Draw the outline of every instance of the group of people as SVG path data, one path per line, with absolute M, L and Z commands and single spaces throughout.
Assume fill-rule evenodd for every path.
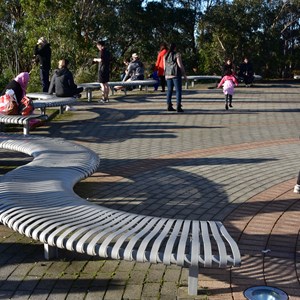
M 173 42 L 168 49 L 166 43 L 162 43 L 157 58 L 154 71 L 156 72 L 163 91 L 161 92 L 165 92 L 165 87 L 168 86 L 167 95 L 167 110 L 172 111 L 183 112 L 181 103 L 182 93 L 182 77 L 186 78 L 185 69 L 183 65 L 180 53 L 176 51 L 176 46 Z M 108 98 L 109 62 L 110 58 L 108 50 L 105 47 L 105 42 L 98 42 L 97 45 L 99 52 L 98 58 L 94 58 L 93 62 L 99 63 L 98 74 L 98 79 L 101 85 L 102 95 L 101 102 L 108 102 Z M 137 53 L 133 53 L 129 62 L 125 61 L 126 68 L 122 77 L 123 82 L 129 81 L 144 80 L 144 65 L 141 61 Z M 176 109 L 174 109 L 172 102 L 172 94 L 175 87 L 176 93 Z M 121 85 L 114 88 L 116 91 L 125 88 Z
M 80 97 L 80 94 L 83 90 L 83 88 L 78 88 L 74 82 L 73 73 L 68 69 L 69 63 L 68 59 L 63 59 L 59 60 L 58 65 L 58 69 L 54 70 L 53 74 L 50 81 L 51 59 L 51 50 L 50 43 L 43 37 L 38 39 L 37 43 L 34 48 L 34 63 L 39 64 L 41 85 L 42 85 L 42 91 L 51 94 L 55 93 L 59 97 Z M 30 78 L 30 72 L 22 72 L 18 75 L 6 85 L 1 94 L 2 95 L 6 94 L 8 90 L 9 91 L 13 91 L 15 101 L 20 108 L 22 99 L 26 96 L 26 92 L 27 88 Z
M 155 70 L 157 74 L 163 91 L 164 93 L 166 84 L 168 88 L 167 95 L 167 111 L 175 111 L 172 104 L 172 94 L 175 86 L 176 92 L 177 112 L 183 112 L 181 103 L 182 87 L 182 76 L 186 81 L 186 76 L 180 53 L 176 52 L 176 45 L 172 43 L 169 49 L 165 43 L 162 42 L 155 66 Z M 238 78 L 244 81 L 246 87 L 251 86 L 254 79 L 254 73 L 252 64 L 251 64 L 246 56 L 239 67 L 238 75 L 235 71 L 235 67 L 230 59 L 227 59 L 223 67 L 222 78 L 218 85 L 218 88 L 223 87 L 223 91 L 225 96 L 225 109 L 227 110 L 233 107 L 232 103 L 234 91 L 234 87 L 238 85 Z
M 244 59 L 242 63 L 241 63 L 239 67 L 239 70 L 236 74 L 236 70 L 235 66 L 232 61 L 228 58 L 225 63 L 223 67 L 223 74 L 221 75 L 225 76 L 230 70 L 233 76 L 235 76 L 241 80 L 245 83 L 246 87 L 251 86 L 254 80 L 254 72 L 252 63 L 249 61 L 247 57 L 244 57 Z
M 54 70 L 53 74 L 50 81 L 51 59 L 51 47 L 49 43 L 46 38 L 42 37 L 37 40 L 34 50 L 34 60 L 36 64 L 39 64 L 40 70 L 40 76 L 42 87 L 42 91 L 51 94 L 55 93 L 59 97 L 70 97 L 74 96 L 76 97 L 80 97 L 80 94 L 83 90 L 83 88 L 78 88 L 74 81 L 73 75 L 69 68 L 69 59 L 60 59 L 58 63 L 58 68 Z
M 167 92 L 166 99 L 168 111 L 172 111 L 183 112 L 181 101 L 182 95 L 182 78 L 186 79 L 185 69 L 179 51 L 177 53 L 176 44 L 172 43 L 169 47 L 165 43 L 161 43 L 154 69 L 155 75 L 161 87 L 161 91 L 164 92 L 167 86 Z M 43 92 L 54 93 L 59 97 L 63 97 L 72 96 L 79 97 L 84 88 L 78 88 L 74 81 L 73 75 L 69 68 L 69 60 L 64 58 L 58 61 L 58 68 L 54 71 L 50 81 L 51 59 L 51 49 L 50 44 L 44 37 L 40 37 L 34 49 L 34 55 L 35 63 L 38 63 L 40 67 L 40 76 Z M 239 72 L 236 73 L 235 67 L 230 59 L 227 59 L 223 67 L 222 78 L 217 88 L 223 87 L 223 91 L 225 95 L 225 109 L 228 110 L 232 105 L 232 99 L 234 91 L 234 86 L 238 85 L 238 77 L 242 78 L 246 86 L 252 85 L 254 74 L 252 65 L 246 57 L 239 68 Z M 110 53 L 106 47 L 105 41 L 97 41 L 98 57 L 93 58 L 93 63 L 98 63 L 98 79 L 102 92 L 102 96 L 100 101 L 104 103 L 109 101 L 109 86 L 110 66 L 111 58 Z M 137 53 L 133 53 L 129 62 L 126 62 L 126 69 L 123 76 L 122 81 L 144 80 L 144 65 L 141 61 Z M 16 77 L 5 89 L 13 86 L 19 102 L 21 96 L 26 94 L 26 90 L 30 76 L 28 72 L 23 72 Z M 173 108 L 172 97 L 174 87 L 176 92 L 176 109 Z M 123 89 L 123 86 L 116 86 L 115 90 Z

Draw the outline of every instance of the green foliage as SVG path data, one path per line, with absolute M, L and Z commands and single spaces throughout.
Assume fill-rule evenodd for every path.
M 68 58 L 71 62 L 71 68 L 78 82 L 97 80 L 97 67 L 90 62 L 98 53 L 95 41 L 106 40 L 112 57 L 112 79 L 118 79 L 123 67 L 123 60 L 130 58 L 133 52 L 139 53 L 141 60 L 145 63 L 148 74 L 152 72 L 152 67 L 156 60 L 160 42 L 175 42 L 182 56 L 188 74 L 218 74 L 225 57 L 229 56 L 238 64 L 246 54 L 254 63 L 256 72 L 268 77 L 291 76 L 293 69 L 299 69 L 300 53 L 300 23 L 299 0 L 282 1 L 254 0 L 235 0 L 231 1 L 221 0 L 183 0 L 179 1 L 105 0 L 40 0 L 2 0 L 0 4 L 0 32 L 1 36 L 0 53 L 0 69 L 3 73 L 0 77 L 0 84 L 13 77 L 19 72 L 32 70 L 30 85 L 30 90 L 40 89 L 38 68 L 32 64 L 33 50 L 39 37 L 43 36 L 50 42 L 52 50 L 52 69 L 56 68 L 58 61 L 62 58 Z
M 1 93 L 9 81 L 11 81 L 14 77 L 14 75 L 11 69 L 4 69 L 0 75 L 0 91 Z
M 207 10 L 199 22 L 199 47 L 208 62 L 208 72 L 216 69 L 212 60 L 222 62 L 227 56 L 237 63 L 241 62 L 244 56 L 248 56 L 253 61 L 256 72 L 266 77 L 278 77 L 282 76 L 286 77 L 290 76 L 292 66 L 297 64 L 294 54 L 298 53 L 299 45 L 299 22 L 300 18 L 299 5 L 297 6 L 295 1 L 287 1 L 245 0 L 237 0 L 230 2 L 221 2 Z M 288 68 L 289 72 L 285 72 Z

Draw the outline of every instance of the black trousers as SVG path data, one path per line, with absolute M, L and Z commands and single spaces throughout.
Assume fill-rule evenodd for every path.
M 46 69 L 40 68 L 40 77 L 42 85 L 42 91 L 44 92 L 48 92 L 49 86 L 50 85 L 49 78 L 49 74 L 50 70 L 48 69 Z

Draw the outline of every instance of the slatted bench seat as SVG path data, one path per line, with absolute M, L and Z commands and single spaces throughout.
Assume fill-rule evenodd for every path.
M 111 209 L 88 202 L 74 193 L 73 188 L 77 182 L 90 175 L 98 168 L 99 158 L 95 153 L 86 148 L 61 139 L 52 139 L 44 137 L 8 135 L 2 134 L 0 138 L 0 148 L 22 152 L 34 157 L 32 161 L 7 173 L 1 177 L 0 186 L 0 222 L 18 232 L 44 244 L 46 258 L 51 260 L 57 253 L 57 248 L 65 249 L 94 256 L 140 262 L 161 263 L 167 265 L 174 264 L 189 269 L 188 288 L 189 294 L 193 295 L 197 294 L 199 268 L 203 267 L 214 268 L 225 268 L 229 266 L 239 266 L 241 260 L 238 246 L 220 221 L 207 221 L 172 219 L 141 215 Z
M 100 90 L 101 86 L 100 88 L 100 83 L 98 82 L 92 82 L 90 83 L 84 83 L 78 84 L 78 87 L 82 87 L 86 92 L 86 97 L 87 95 L 88 102 L 92 102 L 92 92 L 96 90 Z
M 148 91 L 148 87 L 150 86 L 154 86 L 158 82 L 155 80 L 147 79 L 145 80 L 128 81 L 124 82 L 122 81 L 108 82 L 108 84 L 111 90 L 111 94 L 114 95 L 114 87 L 119 86 L 125 87 L 124 88 L 124 92 L 127 96 L 127 92 L 126 87 L 131 87 L 138 86 L 140 87 L 145 86 L 146 93 Z M 96 90 L 100 90 L 100 83 L 96 82 L 93 82 L 89 83 L 84 83 L 78 84 L 78 87 L 83 87 L 87 94 L 88 103 L 92 101 L 92 92 Z
M 189 85 L 189 82 L 191 82 L 192 87 L 194 87 L 195 81 L 200 80 L 212 80 L 216 81 L 216 82 L 221 80 L 221 76 L 207 75 L 190 75 L 192 76 L 187 76 L 187 80 L 185 82 L 185 89 L 188 89 Z
M 35 93 L 27 93 L 28 97 L 33 100 L 34 106 L 36 108 L 37 108 L 41 109 L 42 113 L 46 115 L 46 108 L 49 107 L 59 107 L 61 115 L 62 114 L 63 114 L 65 106 L 70 105 L 74 105 L 72 104 L 76 103 L 77 99 L 76 97 L 57 97 L 57 96 L 42 92 L 39 92 Z
M 126 96 L 127 93 L 126 87 L 133 87 L 138 86 L 140 87 L 145 86 L 146 93 L 148 91 L 148 87 L 151 86 L 153 86 L 158 83 L 156 80 L 149 79 L 145 79 L 145 80 L 124 81 L 108 82 L 108 84 L 111 90 L 113 96 L 114 92 L 114 87 L 119 86 L 125 87 L 124 88 L 124 92 Z
M 190 75 L 192 76 L 187 76 L 187 80 L 185 82 L 185 89 L 188 89 L 189 85 L 189 82 L 191 82 L 191 86 L 194 87 L 196 81 L 199 80 L 213 80 L 217 82 L 218 82 L 221 80 L 222 76 L 208 75 Z M 258 75 L 254 75 L 254 81 L 258 81 L 262 79 L 262 76 Z M 241 82 L 243 81 L 242 78 L 238 78 L 239 82 Z
M 40 119 L 42 121 L 47 120 L 48 116 L 44 114 L 43 115 L 39 115 L 33 114 L 28 116 L 16 115 L 4 115 L 0 114 L 0 121 L 1 125 L 4 124 L 14 124 L 23 125 L 23 133 L 24 135 L 28 135 L 30 132 L 30 120 L 36 119 Z

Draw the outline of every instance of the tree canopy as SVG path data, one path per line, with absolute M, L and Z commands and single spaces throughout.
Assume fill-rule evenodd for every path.
M 182 55 L 188 73 L 207 74 L 220 74 L 220 69 L 226 57 L 230 57 L 238 65 L 244 56 L 248 56 L 253 62 L 256 72 L 268 78 L 291 77 L 294 71 L 300 69 L 300 0 L 182 0 L 178 1 L 106 0 L 2 0 L 0 4 L 0 32 L 2 37 L 0 47 L 0 83 L 1 87 L 20 71 L 32 70 L 31 86 L 37 89 L 38 81 L 38 67 L 33 65 L 33 49 L 39 37 L 43 36 L 50 42 L 52 49 L 52 68 L 55 69 L 59 59 L 66 56 L 71 62 L 71 68 L 78 82 L 96 80 L 96 67 L 90 63 L 97 54 L 96 41 L 105 39 L 112 55 L 112 79 L 118 79 L 123 65 L 123 60 L 130 57 L 133 52 L 138 52 L 149 75 L 152 71 L 161 42 L 175 42 Z

